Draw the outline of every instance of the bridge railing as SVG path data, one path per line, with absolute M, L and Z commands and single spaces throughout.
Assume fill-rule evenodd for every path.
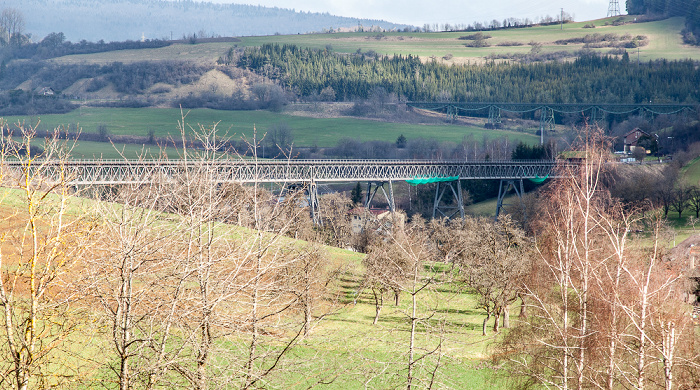
M 555 167 L 562 162 L 549 160 L 491 161 L 437 160 L 243 160 L 187 161 L 177 160 L 155 161 L 132 161 L 74 160 L 66 162 L 34 161 L 34 169 L 43 169 L 45 175 L 56 180 L 63 175 L 75 184 L 118 184 L 151 182 L 157 180 L 178 180 L 185 172 L 205 174 L 212 180 L 218 182 L 330 182 L 353 181 L 396 181 L 435 177 L 457 177 L 461 179 L 519 179 L 552 177 L 556 174 Z M 18 169 L 19 162 L 5 162 L 9 169 Z
M 408 160 L 386 159 L 299 159 L 284 160 L 264 159 L 252 160 L 254 159 L 247 159 L 185 160 L 150 159 L 142 160 L 107 159 L 74 159 L 65 161 L 53 160 L 45 160 L 35 159 L 32 164 L 40 164 L 44 163 L 70 165 L 132 165 L 147 164 L 170 165 L 181 165 L 186 162 L 193 165 L 205 163 L 210 164 L 237 164 L 248 165 L 261 164 L 284 165 L 312 164 L 316 165 L 341 164 L 455 164 L 509 164 L 513 163 L 536 164 L 540 164 L 548 162 L 556 163 L 556 160 L 479 160 L 433 159 L 428 160 L 422 159 Z M 16 160 L 6 160 L 5 163 L 9 166 L 17 166 L 23 164 Z

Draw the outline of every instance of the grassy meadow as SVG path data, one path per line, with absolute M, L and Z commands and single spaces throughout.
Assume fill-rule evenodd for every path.
M 358 49 L 364 52 L 371 51 L 385 55 L 413 55 L 427 59 L 431 58 L 448 63 L 479 63 L 484 61 L 484 57 L 493 54 L 519 53 L 524 54 L 531 50 L 530 42 L 539 42 L 542 46 L 542 52 L 566 51 L 573 52 L 582 48 L 583 44 L 556 45 L 555 41 L 593 34 L 646 35 L 650 44 L 639 49 L 639 57 L 641 61 L 663 58 L 671 60 L 688 58 L 700 61 L 700 48 L 683 45 L 680 34 L 684 23 L 681 17 L 642 23 L 631 23 L 635 17 L 623 16 L 628 23 L 613 27 L 612 22 L 619 18 L 611 18 L 582 22 L 568 23 L 561 27 L 556 25 L 488 31 L 490 47 L 476 48 L 464 47 L 466 41 L 457 39 L 472 32 L 438 32 L 432 33 L 378 32 L 364 32 L 241 37 L 239 43 L 217 43 L 179 44 L 157 49 L 129 50 L 83 55 L 74 55 L 53 59 L 59 63 L 89 63 L 104 64 L 117 61 L 126 63 L 140 61 L 146 58 L 153 60 L 185 60 L 203 63 L 213 63 L 232 46 L 240 47 L 257 46 L 267 43 L 289 44 L 320 49 L 331 47 L 333 51 L 341 53 L 355 53 Z M 497 46 L 508 42 L 519 42 L 522 46 Z M 631 57 L 633 52 L 636 60 L 637 49 L 628 49 Z M 583 28 L 587 25 L 594 24 L 596 28 Z M 608 48 L 592 50 L 607 52 Z M 453 59 L 442 58 L 451 54 Z
M 332 372 L 343 373 L 332 383 L 323 387 L 333 389 L 362 388 L 395 388 L 400 381 L 406 361 L 410 324 L 408 317 L 410 310 L 410 295 L 402 294 L 399 306 L 392 305 L 393 297 L 387 295 L 378 325 L 372 325 L 375 312 L 372 295 L 366 290 L 357 297 L 357 304 L 353 303 L 358 290 L 362 269 L 359 261 L 351 265 L 340 279 L 341 307 L 321 322 L 295 353 L 310 354 L 320 358 L 299 375 L 285 376 L 290 388 L 305 388 L 319 379 L 316 375 Z M 437 382 L 448 388 L 473 389 L 507 389 L 507 379 L 498 377 L 496 372 L 483 360 L 489 355 L 489 346 L 496 336 L 489 331 L 487 336 L 481 336 L 481 323 L 484 318 L 476 307 L 476 296 L 461 290 L 457 284 L 444 284 L 419 296 L 419 313 L 432 317 L 419 326 L 420 331 L 416 339 L 418 354 L 434 349 L 439 343 L 440 338 L 444 339 L 441 365 L 437 375 Z M 517 310 L 513 310 L 513 321 L 517 320 Z M 430 363 L 426 362 L 426 369 L 430 370 Z
M 244 137 L 252 141 L 255 129 L 260 137 L 272 126 L 285 123 L 291 128 L 295 145 L 301 147 L 331 147 L 336 145 L 340 139 L 349 137 L 358 140 L 365 141 L 376 140 L 394 142 L 402 133 L 407 139 L 424 138 L 433 138 L 438 140 L 459 143 L 466 136 L 472 136 L 476 139 L 508 137 L 514 144 L 520 141 L 529 144 L 534 144 L 539 141 L 538 137 L 527 133 L 502 130 L 489 130 L 481 127 L 450 124 L 405 124 L 353 118 L 315 118 L 265 111 L 222 111 L 206 109 L 185 110 L 187 125 L 196 128 L 200 125 L 206 127 L 216 126 L 220 133 L 236 139 Z M 152 129 L 156 137 L 179 137 L 178 123 L 182 120 L 181 111 L 177 109 L 155 108 L 95 108 L 83 107 L 66 114 L 55 114 L 35 116 L 13 116 L 3 118 L 10 124 L 22 123 L 38 125 L 40 129 L 52 129 L 59 127 L 81 128 L 83 133 L 98 133 L 97 126 L 105 125 L 111 135 L 132 135 L 146 137 Z M 95 148 L 95 153 L 105 153 L 104 148 Z M 89 148 L 81 154 L 92 153 Z

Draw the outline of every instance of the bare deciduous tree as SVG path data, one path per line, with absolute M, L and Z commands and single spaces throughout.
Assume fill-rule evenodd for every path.
M 429 298 L 437 286 L 445 282 L 445 277 L 448 273 L 444 271 L 442 265 L 434 261 L 434 253 L 428 237 L 425 222 L 417 215 L 409 224 L 394 223 L 391 229 L 373 243 L 367 256 L 363 262 L 367 268 L 365 279 L 374 288 L 376 310 L 375 325 L 381 309 L 381 295 L 384 291 L 391 290 L 397 295 L 406 294 L 411 297 L 407 308 L 403 310 L 403 315 L 407 318 L 409 328 L 405 354 L 407 362 L 405 373 L 405 382 L 408 389 L 423 386 L 429 388 L 435 384 L 437 373 L 441 364 L 443 334 L 439 325 L 439 320 L 435 319 L 436 309 Z M 420 334 L 425 339 L 436 338 L 434 347 L 418 346 L 417 338 Z M 397 307 L 400 302 L 396 296 Z
M 667 260 L 659 215 L 649 215 L 644 221 L 653 231 L 651 238 L 642 237 L 630 242 L 629 232 L 638 229 L 640 216 L 609 197 L 600 180 L 606 153 L 605 142 L 595 133 L 590 133 L 582 145 L 588 159 L 549 188 L 539 225 L 537 243 L 539 252 L 532 275 L 525 284 L 530 308 L 529 313 L 505 338 L 498 350 L 501 358 L 508 360 L 509 373 L 521 375 L 525 383 L 540 383 L 548 387 L 564 389 L 596 387 L 610 389 L 621 387 L 646 388 L 649 384 L 648 378 L 653 377 L 655 382 L 673 386 L 676 358 L 684 337 L 692 337 L 683 325 L 683 313 L 681 274 L 677 265 Z M 686 355 L 684 362 L 696 358 L 692 355 Z
M 80 309 L 73 305 L 77 297 L 75 291 L 67 288 L 67 274 L 76 272 L 90 241 L 91 221 L 86 215 L 71 209 L 72 189 L 65 165 L 70 155 L 71 145 L 60 141 L 58 132 L 45 141 L 44 152 L 35 156 L 31 147 L 35 132 L 34 128 L 18 125 L 22 140 L 18 145 L 9 137 L 0 139 L 0 186 L 4 187 L 0 196 L 0 207 L 7 207 L 1 220 L 4 228 L 0 231 L 0 321 L 2 328 L 0 335 L 0 386 L 5 388 L 26 389 L 33 387 L 48 387 L 62 385 L 75 379 L 77 374 L 59 361 L 52 361 L 58 351 L 68 351 L 67 339 L 75 330 Z M 9 153 L 19 164 L 16 170 L 5 165 Z
M 5 8 L 0 15 L 0 27 L 3 31 L 5 43 L 12 45 L 18 45 L 22 43 L 25 24 L 25 21 L 22 12 L 14 8 Z

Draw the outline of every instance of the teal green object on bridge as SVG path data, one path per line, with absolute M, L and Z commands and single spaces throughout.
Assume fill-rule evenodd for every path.
M 542 183 L 549 178 L 549 174 L 544 177 L 540 177 L 536 175 L 535 178 L 529 179 L 531 181 L 537 184 L 541 184 Z
M 439 182 L 446 182 L 459 180 L 459 176 L 452 176 L 448 177 L 438 177 L 414 178 L 406 181 L 409 185 L 415 186 L 423 184 L 429 184 Z

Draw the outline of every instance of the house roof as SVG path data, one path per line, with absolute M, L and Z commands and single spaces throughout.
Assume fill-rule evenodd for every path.
M 636 142 L 637 139 L 644 135 L 646 136 L 650 136 L 650 134 L 644 131 L 639 128 L 635 128 L 622 136 L 624 138 L 626 143 L 629 142 L 629 143 Z M 634 139 L 632 141 L 631 139 L 634 135 Z M 639 136 L 637 136 L 637 133 L 639 133 Z

